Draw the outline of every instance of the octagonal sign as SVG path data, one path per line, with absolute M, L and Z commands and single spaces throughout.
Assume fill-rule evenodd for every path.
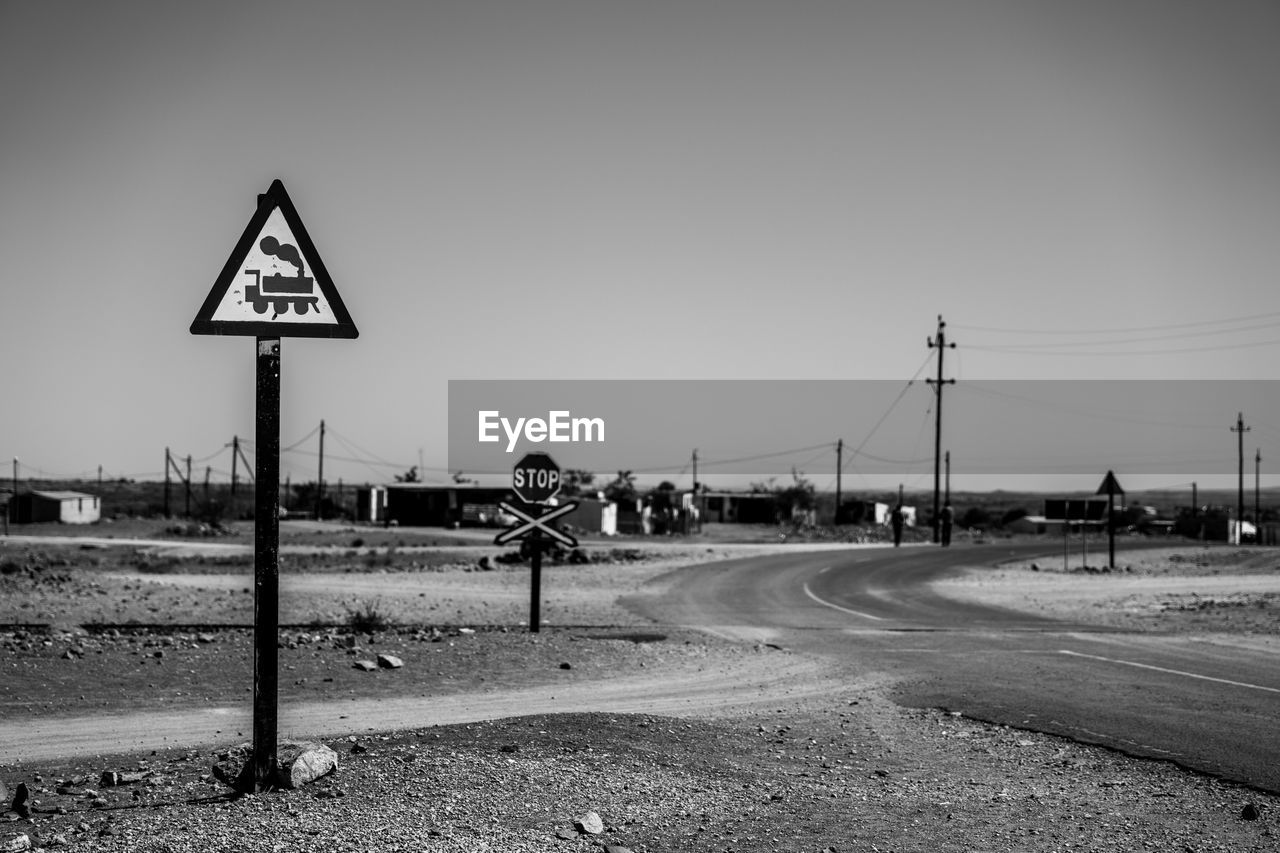
M 544 503 L 556 495 L 561 487 L 561 470 L 557 463 L 546 453 L 535 452 L 526 454 L 516 465 L 513 470 L 512 489 L 521 500 L 528 504 Z

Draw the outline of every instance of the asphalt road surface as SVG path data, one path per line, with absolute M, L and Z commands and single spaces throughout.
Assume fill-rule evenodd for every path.
M 944 708 L 980 720 L 1061 735 L 1143 757 L 1159 759 L 1280 794 L 1280 663 L 1257 650 L 1186 636 L 1130 633 L 1058 621 L 945 598 L 932 591 L 930 581 L 960 570 L 961 566 L 988 565 L 1004 557 L 1029 557 L 1044 552 L 1043 546 L 923 547 L 784 555 L 737 560 L 685 570 L 663 597 L 633 605 L 658 621 L 700 627 L 724 636 L 772 641 L 800 651 L 839 657 L 860 671 L 884 672 L 897 678 L 896 701 L 907 706 Z

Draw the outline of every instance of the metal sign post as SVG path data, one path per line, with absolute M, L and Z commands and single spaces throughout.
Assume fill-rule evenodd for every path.
M 531 576 L 530 599 L 530 633 L 540 633 L 541 560 L 542 552 L 542 542 L 540 531 L 536 529 L 530 533 L 529 541 L 531 552 Z
M 279 338 L 257 337 L 256 390 L 255 528 L 254 543 L 255 565 L 252 790 L 256 792 L 268 789 L 277 769 L 279 562 L 279 444 L 281 342 Z M 249 780 L 241 780 L 247 788 Z
M 241 335 L 256 337 L 256 422 L 254 576 L 253 727 L 252 756 L 233 785 L 245 793 L 272 789 L 277 775 L 279 570 L 279 459 L 281 336 L 355 338 L 359 334 L 280 180 L 258 197 L 257 209 L 192 324 L 192 334 Z
M 1115 569 L 1115 533 L 1114 510 L 1114 497 L 1117 492 L 1123 495 L 1124 491 L 1118 482 L 1113 471 L 1109 470 L 1106 475 L 1096 494 L 1106 494 L 1108 499 L 1107 508 L 1107 519 L 1109 550 L 1109 568 Z
M 571 501 L 562 505 L 546 508 L 542 514 L 536 516 L 504 502 L 498 503 L 500 509 L 522 521 L 496 535 L 494 542 L 500 545 L 527 536 L 532 553 L 531 561 L 530 632 L 539 633 L 540 629 L 541 558 L 545 533 L 547 538 L 570 548 L 576 548 L 578 543 L 575 537 L 551 526 L 550 521 L 573 512 L 580 504 L 576 501 Z

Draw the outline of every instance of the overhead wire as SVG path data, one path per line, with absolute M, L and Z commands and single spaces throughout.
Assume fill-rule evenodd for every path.
M 1038 400 L 1021 395 L 996 390 L 978 380 L 970 380 L 963 385 L 963 393 L 972 393 L 1011 400 L 1022 404 L 1099 420 L 1105 420 L 1120 423 L 1169 427 L 1180 429 L 1211 430 L 1219 429 L 1219 425 L 1193 424 L 1172 424 L 1167 421 L 1157 421 L 1126 417 L 1118 413 L 1109 414 L 1089 413 L 1078 408 L 1050 401 Z M 1007 380 L 995 380 L 1003 383 Z
M 953 322 L 949 324 L 954 328 L 1002 334 L 1039 334 L 1062 335 L 1101 334 L 1128 334 L 1194 328 L 1211 325 L 1228 325 L 1256 321 L 1263 318 L 1280 318 L 1280 311 L 1214 320 L 1206 320 L 1184 323 L 1137 327 L 1078 329 L 1047 329 L 1007 328 L 971 325 Z

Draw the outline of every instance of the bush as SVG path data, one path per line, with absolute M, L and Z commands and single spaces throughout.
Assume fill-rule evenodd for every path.
M 392 623 L 389 617 L 378 609 L 379 603 L 378 598 L 359 603 L 355 608 L 347 607 L 346 625 L 355 633 L 366 633 L 370 634 L 385 630 L 391 627 Z

